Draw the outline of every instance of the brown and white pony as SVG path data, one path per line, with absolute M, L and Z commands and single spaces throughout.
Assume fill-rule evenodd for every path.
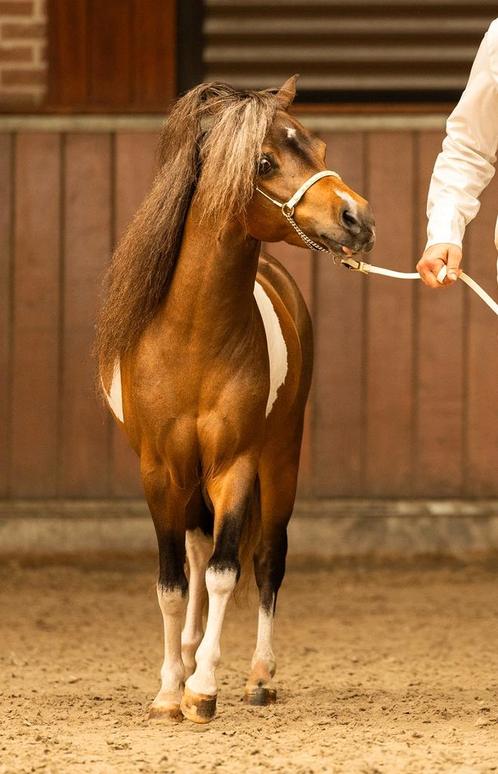
M 115 418 L 139 456 L 144 491 L 157 533 L 159 553 L 158 597 L 164 623 L 165 650 L 160 690 L 151 707 L 151 715 L 207 722 L 215 716 L 217 688 L 215 673 L 220 657 L 220 636 L 227 602 L 236 585 L 243 557 L 252 557 L 260 597 L 257 641 L 245 693 L 248 702 L 262 705 L 275 700 L 272 628 L 277 594 L 284 575 L 287 546 L 287 527 L 294 505 L 304 411 L 312 373 L 312 328 L 307 308 L 293 279 L 275 259 L 261 254 L 261 241 L 285 241 L 302 247 L 304 241 L 337 255 L 370 249 L 374 240 L 369 204 L 331 172 L 313 181 L 295 208 L 276 208 L 324 167 L 325 144 L 286 112 L 296 93 L 294 77 L 278 91 L 239 92 L 224 84 L 202 84 L 177 101 L 163 132 L 160 147 L 160 169 L 153 186 L 116 251 L 109 270 L 106 296 L 98 325 L 97 344 L 103 390 Z M 207 624 L 203 630 L 203 611 L 208 597 Z

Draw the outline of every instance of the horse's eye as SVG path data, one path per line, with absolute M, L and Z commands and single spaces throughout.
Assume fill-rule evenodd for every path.
M 260 176 L 264 176 L 268 174 L 273 168 L 272 162 L 267 156 L 263 156 L 259 162 L 258 173 Z

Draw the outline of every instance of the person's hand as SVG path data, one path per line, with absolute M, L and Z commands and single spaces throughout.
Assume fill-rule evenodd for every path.
M 461 272 L 460 265 L 462 258 L 462 250 L 457 246 L 453 244 L 442 243 L 433 245 L 426 249 L 416 267 L 424 283 L 428 286 L 434 288 L 440 288 L 454 283 Z M 438 274 L 446 264 L 447 271 L 445 279 L 440 283 L 437 278 Z

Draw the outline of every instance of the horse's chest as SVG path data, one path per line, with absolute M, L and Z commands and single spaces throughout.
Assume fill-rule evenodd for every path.
M 278 394 L 278 390 L 284 383 L 287 375 L 288 365 L 288 352 L 280 321 L 272 302 L 262 286 L 256 281 L 254 291 L 254 296 L 263 322 L 269 359 L 270 383 L 266 406 L 266 417 L 270 414 Z M 108 403 L 114 415 L 119 421 L 124 422 L 123 403 L 122 397 L 120 364 L 117 360 L 110 388 L 106 395 Z

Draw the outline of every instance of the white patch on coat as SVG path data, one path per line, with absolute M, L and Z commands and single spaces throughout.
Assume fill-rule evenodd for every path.
M 184 669 L 181 654 L 181 630 L 186 603 L 186 599 L 179 590 L 167 590 L 158 585 L 157 592 L 159 605 L 162 613 L 164 630 L 164 658 L 161 670 L 161 688 L 152 705 L 153 707 L 167 709 L 179 705 L 181 699 L 184 676 Z
M 187 678 L 195 671 L 195 653 L 203 637 L 203 613 L 207 598 L 205 575 L 208 561 L 212 554 L 213 548 L 212 538 L 207 536 L 199 529 L 186 531 L 186 550 L 189 567 L 189 592 L 186 616 L 181 638 L 182 646 L 182 657 L 185 669 L 185 677 Z
M 279 320 L 272 303 L 262 286 L 256 282 L 254 289 L 254 294 L 263 322 L 266 335 L 270 367 L 270 387 L 266 410 L 267 417 L 270 413 L 277 396 L 278 389 L 284 383 L 287 373 L 288 367 L 287 348 Z M 120 363 L 118 358 L 114 367 L 111 385 L 109 392 L 105 391 L 107 401 L 114 415 L 120 421 L 124 423 Z
M 292 138 L 296 137 L 296 129 L 291 127 L 287 127 L 287 135 L 289 139 Z
M 348 204 L 351 213 L 356 216 L 358 211 L 358 204 L 352 196 L 345 192 L 339 191 L 335 191 L 336 195 Z
M 266 336 L 270 367 L 270 386 L 266 410 L 267 417 L 270 413 L 277 396 L 278 390 L 285 381 L 288 368 L 288 355 L 287 348 L 279 320 L 272 303 L 269 297 L 261 285 L 256 281 L 254 289 L 254 294 L 264 325 Z
M 258 619 L 257 641 L 255 650 L 252 660 L 252 665 L 253 669 L 258 662 L 262 662 L 267 668 L 271 675 L 275 669 L 275 658 L 272 645 L 274 616 L 273 612 L 274 606 L 274 595 L 269 610 L 259 606 Z
M 122 396 L 121 376 L 119 359 L 117 359 L 115 363 L 113 373 L 111 385 L 109 393 L 104 389 L 107 401 L 114 415 L 119 421 L 124 422 L 124 418 Z
M 208 616 L 205 634 L 195 656 L 196 664 L 196 669 L 186 682 L 186 687 L 193 693 L 215 696 L 217 692 L 217 688 L 215 672 L 220 660 L 221 653 L 220 646 L 220 638 L 227 604 L 236 584 L 236 572 L 232 570 L 224 570 L 220 571 L 209 567 L 205 575 L 209 601 Z

